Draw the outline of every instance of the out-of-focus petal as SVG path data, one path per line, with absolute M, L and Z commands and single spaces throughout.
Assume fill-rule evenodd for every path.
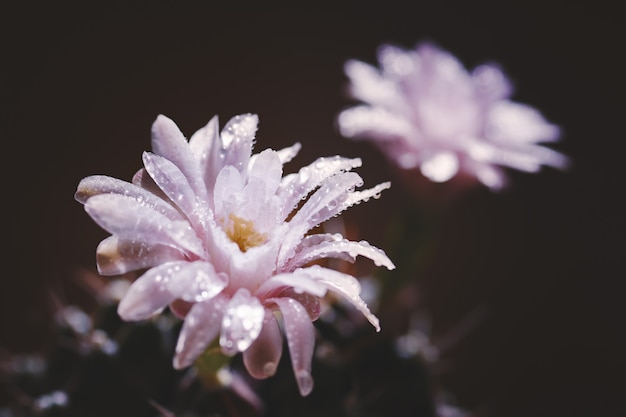
M 491 141 L 503 143 L 511 143 L 515 144 L 520 143 L 553 142 L 559 139 L 560 135 L 560 131 L 558 127 L 547 122 L 540 112 L 533 108 L 527 105 L 506 101 L 498 101 L 490 110 L 486 115 L 485 136 Z
M 405 117 L 380 107 L 360 106 L 357 106 L 341 111 L 338 117 L 338 122 L 340 133 L 344 136 L 357 139 L 362 138 L 367 138 L 374 136 L 381 141 L 401 140 L 418 141 L 419 132 Z
M 265 314 L 264 309 L 259 300 L 255 297 L 251 296 L 249 290 L 240 287 L 232 297 L 225 309 L 222 321 L 222 326 L 220 336 L 220 345 L 224 353 L 231 356 L 239 352 L 245 351 L 257 339 L 262 327 Z
M 173 363 L 175 369 L 181 369 L 191 365 L 198 356 L 203 353 L 212 340 L 216 338 L 220 330 L 222 317 L 224 308 L 227 303 L 227 296 L 219 295 L 207 301 L 194 304 L 185 318 L 178 340 L 176 347 L 176 352 Z
M 291 298 L 274 298 L 266 301 L 275 303 L 282 314 L 284 325 L 284 332 L 287 339 L 292 365 L 301 396 L 307 396 L 313 389 L 313 380 L 311 374 L 311 362 L 314 351 L 315 335 L 315 330 L 305 308 L 295 300 Z
M 282 354 L 283 338 L 274 314 L 270 310 L 266 310 L 262 329 L 257 339 L 251 345 L 248 349 L 243 352 L 243 362 L 250 375 L 258 379 L 263 379 L 271 376 L 275 374 L 280 359 Z

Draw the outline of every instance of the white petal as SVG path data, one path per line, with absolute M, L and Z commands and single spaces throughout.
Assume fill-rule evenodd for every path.
M 243 361 L 246 368 L 253 377 L 259 379 L 263 379 L 274 375 L 282 354 L 283 338 L 274 314 L 270 311 L 266 309 L 262 329 L 258 337 L 247 350 L 243 351 Z
M 275 194 L 276 190 L 280 183 L 282 178 L 282 164 L 279 157 L 276 152 L 270 149 L 268 149 L 256 155 L 253 161 L 252 160 L 248 172 L 248 182 L 252 182 L 255 178 L 260 180 L 259 183 L 263 185 L 264 190 L 263 194 L 268 196 Z
M 315 337 L 315 330 L 313 325 L 305 308 L 295 300 L 291 298 L 274 298 L 266 301 L 275 303 L 281 311 L 283 319 L 285 335 L 287 339 L 293 369 L 300 392 L 302 396 L 309 395 L 313 388 L 313 380 L 311 374 L 311 362 L 314 351 Z
M 239 352 L 245 351 L 257 338 L 261 330 L 265 314 L 264 309 L 259 300 L 255 297 L 251 296 L 248 290 L 244 288 L 239 288 L 226 307 L 222 321 L 222 326 L 220 336 L 220 345 L 224 353 L 231 356 Z
M 76 200 L 85 204 L 90 197 L 102 194 L 117 194 L 133 198 L 140 204 L 147 206 L 160 213 L 172 220 L 182 220 L 183 218 L 177 210 L 167 202 L 156 196 L 150 192 L 136 185 L 111 177 L 99 175 L 84 178 L 79 184 L 75 196 Z
M 114 194 L 102 194 L 90 198 L 85 205 L 85 209 L 92 219 L 104 229 L 124 239 L 132 239 L 149 244 L 162 244 L 189 251 L 202 256 L 204 251 L 201 241 L 197 238 L 189 223 L 185 221 L 173 221 L 148 206 L 143 205 L 133 198 Z
M 207 347 L 218 334 L 221 327 L 221 320 L 227 301 L 225 296 L 220 295 L 210 300 L 194 304 L 185 318 L 178 340 L 173 364 L 175 369 L 181 369 L 191 365 L 196 358 L 204 352 Z
M 234 210 L 238 194 L 240 194 L 244 186 L 244 182 L 241 174 L 235 167 L 229 166 L 225 166 L 219 173 L 215 181 L 214 196 L 214 202 L 213 203 L 216 216 L 221 217 L 226 217 Z
M 121 239 L 117 236 L 111 236 L 101 241 L 96 250 L 98 272 L 102 275 L 118 275 L 131 271 L 155 266 L 165 262 L 184 259 L 184 254 L 178 250 L 168 246 L 157 244 L 149 244 L 131 239 Z

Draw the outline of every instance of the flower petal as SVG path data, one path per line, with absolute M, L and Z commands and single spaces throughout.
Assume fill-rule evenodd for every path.
M 195 132 L 189 140 L 189 145 L 196 158 L 199 160 L 200 168 L 203 173 L 205 186 L 206 184 L 208 194 L 209 201 L 212 197 L 211 193 L 217 176 L 223 165 L 223 155 L 221 155 L 221 145 L 219 135 L 219 125 L 218 116 L 214 116 L 204 127 Z
M 313 325 L 305 308 L 295 300 L 291 298 L 273 298 L 266 301 L 275 303 L 278 307 L 282 314 L 285 335 L 287 339 L 292 365 L 301 396 L 309 395 L 313 388 L 313 380 L 311 374 L 311 362 L 314 351 L 315 337 L 315 330 Z
M 248 162 L 250 158 L 258 123 L 258 116 L 253 114 L 244 114 L 233 117 L 226 125 L 222 131 L 220 136 L 222 148 L 221 149 L 223 160 L 222 166 L 229 165 L 235 166 L 239 171 L 243 173 L 247 170 Z
M 173 221 L 148 206 L 143 205 L 134 198 L 113 194 L 102 194 L 90 198 L 85 204 L 85 209 L 92 219 L 104 229 L 124 239 L 141 241 L 147 244 L 162 244 L 189 251 L 199 255 L 205 254 L 202 243 L 196 236 L 189 223 L 185 221 Z
M 265 314 L 264 309 L 259 300 L 255 297 L 251 296 L 249 291 L 244 288 L 239 288 L 226 307 L 222 321 L 222 325 L 220 337 L 220 345 L 224 354 L 231 356 L 239 352 L 245 351 L 258 337 L 262 327 Z
M 150 192 L 136 185 L 111 177 L 100 175 L 94 175 L 83 179 L 79 184 L 75 196 L 76 200 L 84 204 L 86 203 L 88 199 L 94 196 L 102 194 L 117 194 L 133 198 L 143 205 L 147 206 L 160 213 L 172 220 L 182 220 L 183 218 L 177 210 L 168 203 Z
M 257 339 L 251 345 L 248 349 L 243 352 L 243 361 L 246 368 L 253 377 L 259 379 L 263 379 L 274 375 L 282 354 L 283 338 L 274 314 L 270 310 L 265 310 L 265 315 L 261 331 Z
M 355 261 L 357 256 L 364 256 L 374 261 L 377 266 L 383 265 L 389 269 L 393 269 L 396 267 L 382 250 L 371 245 L 365 241 L 355 242 L 347 240 L 340 234 L 318 234 L 308 236 L 303 239 L 294 257 L 290 259 L 284 267 L 286 269 L 294 269 L 305 265 L 315 260 L 325 258 L 337 258 L 351 262 Z
M 315 265 L 306 269 L 310 276 L 318 282 L 324 285 L 330 290 L 339 294 L 356 307 L 367 319 L 375 328 L 378 333 L 380 330 L 379 321 L 377 317 L 371 313 L 365 302 L 360 297 L 361 287 L 357 279 L 352 276 L 333 270 Z
M 202 199 L 207 200 L 207 191 L 201 171 L 199 161 L 192 152 L 183 134 L 172 120 L 163 115 L 159 115 L 156 119 L 152 126 L 152 149 L 154 153 L 170 161 L 179 168 L 186 178 L 196 194 Z
M 181 369 L 191 365 L 196 358 L 201 354 L 218 334 L 220 330 L 221 324 L 222 313 L 227 302 L 227 296 L 218 295 L 218 296 L 205 302 L 195 303 L 185 318 L 176 346 L 176 353 L 173 362 L 174 368 Z
M 208 209 L 206 205 L 206 200 L 196 195 L 182 171 L 170 161 L 160 156 L 144 151 L 143 158 L 144 165 L 147 171 L 159 187 L 175 205 L 179 207 L 181 210 L 194 225 L 201 225 Z
M 141 241 L 122 239 L 114 235 L 105 239 L 99 244 L 96 252 L 98 272 L 102 275 L 119 275 L 131 271 L 151 267 L 165 262 L 184 259 L 184 254 L 178 250 L 168 246 L 157 244 L 147 244 Z
M 343 110 L 339 115 L 337 121 L 340 132 L 345 137 L 357 139 L 375 137 L 377 141 L 385 142 L 403 140 L 411 141 L 415 142 L 419 140 L 419 133 L 415 126 L 411 124 L 407 118 L 402 115 L 381 107 L 374 107 L 361 105 Z
M 209 263 L 200 261 L 198 262 L 175 261 L 164 263 L 149 270 L 136 280 L 131 286 L 118 308 L 118 312 L 124 320 L 135 321 L 147 318 L 159 312 L 167 305 L 177 299 L 192 302 L 201 302 L 215 297 L 227 285 L 227 278 L 222 274 L 217 274 Z

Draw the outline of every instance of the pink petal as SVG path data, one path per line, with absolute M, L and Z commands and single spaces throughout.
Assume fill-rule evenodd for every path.
M 283 319 L 285 335 L 287 340 L 294 372 L 299 389 L 302 396 L 309 395 L 313 388 L 313 380 L 311 374 L 311 362 L 314 351 L 315 337 L 315 330 L 313 325 L 305 308 L 295 300 L 291 298 L 273 298 L 266 301 L 275 303 L 281 311 Z
M 270 311 L 266 309 L 262 329 L 258 337 L 243 354 L 243 359 L 245 367 L 252 376 L 258 379 L 263 379 L 271 376 L 275 373 L 282 354 L 283 338 L 274 314 Z
M 196 225 L 201 225 L 208 209 L 206 199 L 197 198 L 187 179 L 179 168 L 170 161 L 162 157 L 145 151 L 142 158 L 147 171 L 159 187 L 169 198 L 173 203 L 177 205 L 186 216 Z
M 253 145 L 258 123 L 258 116 L 251 114 L 244 114 L 233 117 L 225 126 L 220 135 L 223 155 L 223 161 L 222 166 L 229 165 L 235 166 L 240 172 L 244 173 L 247 169 Z
M 239 352 L 245 351 L 256 339 L 261 331 L 265 314 L 264 309 L 259 300 L 255 297 L 251 296 L 249 291 L 244 288 L 239 288 L 227 305 L 222 320 L 222 326 L 220 336 L 220 345 L 224 353 L 231 356 Z
M 289 175 L 283 178 L 277 194 L 281 200 L 284 208 L 282 215 L 283 220 L 287 217 L 306 196 L 326 180 L 331 177 L 339 173 L 361 166 L 361 160 L 357 158 L 351 159 L 336 156 L 334 157 L 325 157 L 319 158 L 311 164 L 300 169 L 299 173 Z
M 306 269 L 310 276 L 320 283 L 324 285 L 330 290 L 335 292 L 342 296 L 359 310 L 375 328 L 378 333 L 380 330 L 379 321 L 377 317 L 372 314 L 364 301 L 360 297 L 361 287 L 357 279 L 350 275 L 316 265 Z
M 176 352 L 173 363 L 174 368 L 181 369 L 191 365 L 196 358 L 204 352 L 207 347 L 218 334 L 220 330 L 222 314 L 227 302 L 227 297 L 220 295 L 210 300 L 194 304 L 185 319 L 180 333 L 176 347 Z
M 295 256 L 285 265 L 284 269 L 294 269 L 305 265 L 317 259 L 330 258 L 339 258 L 353 263 L 358 255 L 372 259 L 377 266 L 383 265 L 389 269 L 395 269 L 394 265 L 384 252 L 365 241 L 353 242 L 343 238 L 341 234 L 323 234 L 321 235 L 309 235 L 302 240 L 300 247 Z
M 99 175 L 84 178 L 79 184 L 75 196 L 76 200 L 84 204 L 86 203 L 88 199 L 94 196 L 102 194 L 117 194 L 133 198 L 143 205 L 147 206 L 160 213 L 172 220 L 182 220 L 183 218 L 178 211 L 165 201 L 150 192 L 135 185 L 115 178 Z
M 113 194 L 102 194 L 90 198 L 85 204 L 85 209 L 95 222 L 110 233 L 117 235 L 123 239 L 142 241 L 147 244 L 161 244 L 184 249 L 199 255 L 203 255 L 205 250 L 187 221 L 173 221 L 148 206 L 144 206 L 134 198 Z
M 160 312 L 177 297 L 168 290 L 168 283 L 174 273 L 166 263 L 149 270 L 133 282 L 126 294 L 118 306 L 118 313 L 123 320 L 130 321 L 144 320 Z
M 189 140 L 189 145 L 196 158 L 199 160 L 201 172 L 203 172 L 204 180 L 210 198 L 211 191 L 215 183 L 216 178 L 224 163 L 223 159 L 221 143 L 219 137 L 219 125 L 218 116 L 214 116 L 204 127 L 195 132 Z
M 342 111 L 339 115 L 337 120 L 341 134 L 346 137 L 358 139 L 363 138 L 376 137 L 377 141 L 385 142 L 402 140 L 417 141 L 418 135 L 416 127 L 409 122 L 402 114 L 398 114 L 381 107 L 373 107 L 364 105 L 360 105 Z
M 186 178 L 196 194 L 206 201 L 207 198 L 207 192 L 200 166 L 199 161 L 192 152 L 184 136 L 175 123 L 170 119 L 160 114 L 152 125 L 152 148 L 155 154 L 159 155 L 170 161 L 179 168 Z
M 97 259 L 98 272 L 103 275 L 119 275 L 131 271 L 151 267 L 165 262 L 184 259 L 184 254 L 178 250 L 168 246 L 157 244 L 147 244 L 143 242 L 131 239 L 121 239 L 117 236 L 111 236 L 102 241 L 98 246 L 96 253 Z

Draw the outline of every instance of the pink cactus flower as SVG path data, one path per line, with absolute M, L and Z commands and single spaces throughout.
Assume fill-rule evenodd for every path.
M 338 123 L 341 134 L 349 138 L 364 138 L 373 141 L 399 167 L 406 170 L 419 169 L 424 176 L 434 182 L 444 182 L 457 177 L 471 177 L 493 190 L 499 190 L 506 186 L 506 176 L 502 166 L 528 172 L 538 172 L 542 165 L 563 169 L 568 166 L 568 158 L 552 149 L 539 145 L 540 142 L 556 142 L 560 136 L 559 128 L 547 122 L 538 111 L 527 105 L 511 101 L 512 87 L 500 68 L 492 64 L 480 65 L 469 73 L 455 57 L 431 44 L 421 43 L 413 50 L 405 50 L 396 46 L 384 45 L 378 51 L 379 69 L 360 61 L 350 59 L 344 68 L 350 82 L 349 87 L 350 96 L 365 103 L 346 109 L 339 114 Z
M 312 391 L 311 363 L 315 338 L 313 322 L 320 315 L 320 300 L 329 290 L 347 299 L 380 331 L 379 322 L 360 297 L 360 284 L 353 276 L 311 263 L 322 258 L 337 258 L 353 262 L 358 255 L 370 258 L 377 265 L 393 269 L 394 265 L 383 251 L 365 242 L 348 241 L 338 234 L 307 234 L 310 230 L 355 204 L 376 196 L 391 185 L 386 182 L 364 191 L 354 191 L 363 184 L 361 177 L 350 170 L 361 165 L 361 161 L 338 156 L 321 158 L 295 173 L 283 176 L 283 165 L 295 157 L 300 148 L 300 143 L 278 151 L 270 149 L 251 155 L 258 121 L 257 115 L 245 114 L 231 119 L 219 134 L 217 116 L 187 141 L 174 122 L 165 116 L 158 116 L 152 127 L 152 152 L 143 153 L 144 168 L 137 172 L 131 183 L 106 176 L 90 176 L 80 182 L 75 196 L 96 223 L 112 235 L 101 242 L 97 249 L 97 266 L 102 275 L 112 275 L 147 269 L 131 286 L 119 304 L 118 312 L 125 321 L 146 320 L 168 307 L 184 320 L 173 363 L 177 369 L 190 366 L 215 338 L 223 353 L 231 356 L 241 352 L 247 369 L 254 378 L 265 378 L 274 374 L 282 352 L 282 336 L 286 337 L 295 375 L 301 394 L 306 395 Z

